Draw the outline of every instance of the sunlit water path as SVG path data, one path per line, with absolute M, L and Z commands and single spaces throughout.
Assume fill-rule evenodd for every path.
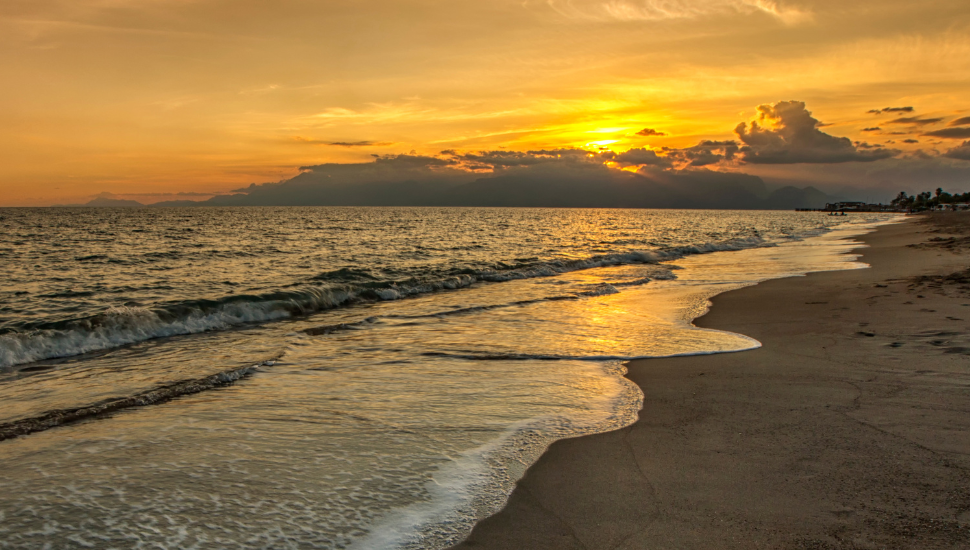
M 476 520 L 500 508 L 519 475 L 556 439 L 618 428 L 635 420 L 642 395 L 622 375 L 625 358 L 746 350 L 759 344 L 743 335 L 699 329 L 690 324 L 714 294 L 765 279 L 822 270 L 864 267 L 846 253 L 854 236 L 887 216 L 839 219 L 813 213 L 483 209 L 2 210 L 5 227 L 0 259 L 11 278 L 2 284 L 0 424 L 11 425 L 51 413 L 149 395 L 218 373 L 242 373 L 241 381 L 103 415 L 0 442 L 0 547 L 191 548 L 437 548 L 458 541 Z

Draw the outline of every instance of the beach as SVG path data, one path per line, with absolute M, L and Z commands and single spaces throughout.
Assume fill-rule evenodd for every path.
M 970 219 L 964 214 L 938 214 L 884 226 L 860 239 L 868 246 L 857 251 L 871 267 L 773 280 L 716 296 L 708 313 L 695 321 L 696 326 L 740 333 L 762 342 L 762 348 L 735 353 L 640 360 L 628 363 L 629 377 L 645 394 L 638 422 L 620 430 L 555 442 L 517 484 L 504 510 L 478 524 L 460 548 L 598 549 L 671 548 L 967 548 L 970 544 L 970 272 Z

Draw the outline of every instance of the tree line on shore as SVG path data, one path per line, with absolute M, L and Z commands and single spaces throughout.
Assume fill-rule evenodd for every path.
M 918 210 L 932 209 L 940 205 L 966 203 L 970 202 L 970 192 L 953 194 L 945 192 L 940 188 L 936 188 L 935 192 L 925 191 L 916 195 L 909 195 L 904 191 L 900 192 L 891 202 L 892 206 L 903 209 Z

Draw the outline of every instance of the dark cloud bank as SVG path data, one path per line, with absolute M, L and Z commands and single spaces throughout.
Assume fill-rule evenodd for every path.
M 960 146 L 951 149 L 943 156 L 950 158 L 962 160 L 970 161 L 970 141 L 966 141 Z
M 156 204 L 160 206 L 206 205 L 211 206 L 485 206 L 671 208 L 791 208 L 823 205 L 829 197 L 814 188 L 785 188 L 769 192 L 761 178 L 741 173 L 729 173 L 700 169 L 679 170 L 666 168 L 670 161 L 662 157 L 650 158 L 652 151 L 629 151 L 615 156 L 619 161 L 634 160 L 640 167 L 636 172 L 624 171 L 603 164 L 612 154 L 590 156 L 585 150 L 515 152 L 497 151 L 439 157 L 403 155 L 379 157 L 372 162 L 356 164 L 328 164 L 304 167 L 304 173 L 288 181 L 251 187 L 243 194 L 216 197 L 202 202 L 181 201 Z M 468 166 L 487 169 L 492 172 L 469 171 Z
M 703 141 L 688 148 L 634 149 L 619 153 L 609 151 L 594 153 L 577 149 L 467 152 L 443 151 L 438 156 L 402 155 L 377 156 L 373 161 L 358 163 L 331 163 L 301 167 L 301 175 L 280 183 L 256 185 L 202 202 L 178 201 L 159 203 L 155 206 L 466 206 L 678 208 L 785 209 L 822 206 L 833 198 L 813 187 L 787 186 L 771 190 L 760 177 L 743 173 L 744 166 L 796 164 L 827 165 L 846 163 L 869 163 L 898 156 L 901 152 L 826 134 L 802 102 L 790 101 L 759 106 L 757 120 L 736 126 L 737 140 Z M 966 143 L 945 155 L 954 159 L 965 159 Z

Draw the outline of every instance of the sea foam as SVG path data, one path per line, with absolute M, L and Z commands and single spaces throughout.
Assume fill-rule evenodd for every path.
M 251 323 L 260 323 L 305 315 L 366 300 L 393 300 L 440 291 L 464 288 L 479 282 L 502 282 L 551 276 L 579 270 L 631 264 L 652 264 L 679 259 L 688 255 L 775 245 L 758 237 L 753 237 L 669 249 L 597 255 L 582 259 L 559 260 L 484 269 L 465 268 L 464 272 L 436 279 L 371 280 L 366 285 L 316 283 L 306 283 L 297 288 L 254 295 L 232 295 L 212 300 L 194 300 L 156 306 L 115 306 L 93 317 L 49 323 L 26 324 L 21 330 L 0 334 L 0 368 L 114 348 L 153 339 L 227 329 Z M 614 285 L 605 285 L 581 294 L 595 296 L 618 292 Z M 659 274 L 653 278 L 669 278 L 672 274 Z M 336 275 L 328 274 L 324 279 L 333 279 Z M 334 272 L 346 276 L 348 271 Z

